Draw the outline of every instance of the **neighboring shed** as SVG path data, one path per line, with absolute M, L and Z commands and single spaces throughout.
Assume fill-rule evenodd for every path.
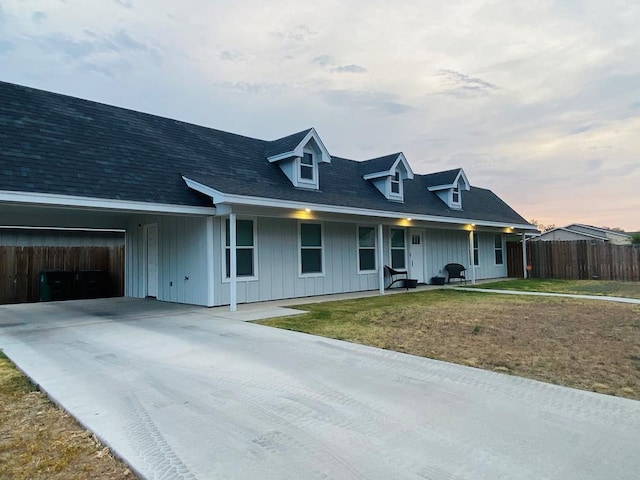
M 531 239 L 534 241 L 567 241 L 586 240 L 606 242 L 623 245 L 631 243 L 631 235 L 623 232 L 581 224 L 574 223 L 563 227 L 554 228 Z

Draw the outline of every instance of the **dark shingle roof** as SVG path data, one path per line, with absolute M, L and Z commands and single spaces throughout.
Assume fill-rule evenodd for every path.
M 380 157 L 364 161 L 359 162 L 360 168 L 362 175 L 381 172 L 390 170 L 400 154 L 400 152 Z
M 268 157 L 293 151 L 311 130 L 312 129 L 308 129 L 273 141 L 268 142 L 265 151 L 265 157 Z
M 455 169 L 424 175 L 425 183 L 428 187 L 438 186 L 445 185 L 449 185 L 453 184 L 461 169 Z
M 425 190 L 434 175 L 418 175 L 404 182 L 405 203 L 390 202 L 369 182 L 362 179 L 363 163 L 337 157 L 329 164 L 320 164 L 320 192 L 294 188 L 278 166 L 267 161 L 267 152 L 281 153 L 296 146 L 309 130 L 271 142 L 242 136 L 156 116 L 7 83 L 0 82 L 0 190 L 22 191 L 182 205 L 211 206 L 211 200 L 188 188 L 182 179 L 182 175 L 225 193 L 312 203 L 371 209 L 393 212 L 442 216 L 510 223 L 526 224 L 525 220 L 490 191 L 474 187 L 463 193 L 463 211 L 451 210 L 433 193 Z M 383 163 L 398 157 L 394 154 L 370 161 Z

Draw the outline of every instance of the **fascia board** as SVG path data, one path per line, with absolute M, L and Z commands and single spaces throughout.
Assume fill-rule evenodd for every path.
M 25 192 L 19 191 L 0 191 L 0 202 L 12 203 L 24 205 L 37 205 L 57 207 L 73 207 L 89 209 L 115 210 L 124 212 L 159 213 L 199 215 L 215 215 L 215 207 L 202 207 L 132 201 L 79 196 Z
M 349 215 L 376 217 L 395 219 L 405 219 L 410 216 L 414 221 L 423 221 L 455 224 L 462 225 L 475 224 L 476 226 L 499 227 L 505 228 L 512 227 L 519 230 L 536 230 L 536 227 L 528 224 L 518 224 L 499 222 L 485 221 L 477 219 L 457 218 L 409 213 L 405 213 L 349 207 L 321 204 L 300 202 L 230 194 L 224 195 L 226 203 L 230 204 L 282 208 L 297 210 L 308 208 L 316 212 L 333 213 Z
M 396 160 L 390 170 L 390 172 L 394 172 L 396 169 L 399 163 L 402 162 L 407 172 L 407 177 L 408 179 L 412 179 L 414 178 L 414 174 L 406 158 L 402 152 L 400 152 Z
M 293 157 L 302 157 L 304 152 L 304 148 L 311 139 L 312 138 L 314 139 L 321 151 L 320 160 L 323 163 L 331 163 L 331 156 L 313 127 L 305 136 L 301 142 L 291 151 L 278 154 L 267 157 L 267 160 L 272 163 Z
M 300 155 L 299 155 L 294 151 L 289 151 L 291 152 L 287 152 L 267 157 L 267 159 L 270 163 L 274 163 L 279 161 L 297 156 L 300 156 L 301 156 L 301 152 Z
M 213 204 L 225 203 L 226 199 L 226 195 L 222 192 L 200 183 L 189 178 L 182 175 L 182 177 L 188 187 L 205 195 L 211 197 Z
M 454 185 L 458 184 L 460 178 L 462 178 L 465 184 L 465 190 L 469 191 L 470 189 L 470 184 L 465 173 L 463 169 L 460 169 L 458 174 L 453 184 Z
M 453 188 L 455 184 L 447 184 L 443 185 L 440 185 L 427 187 L 427 190 L 431 192 L 438 191 L 442 190 L 449 189 Z
M 391 171 L 385 171 L 381 172 L 376 172 L 367 174 L 363 176 L 364 181 L 365 180 L 370 180 L 384 177 L 389 176 L 391 176 Z

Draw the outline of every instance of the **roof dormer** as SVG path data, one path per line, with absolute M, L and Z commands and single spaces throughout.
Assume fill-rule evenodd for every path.
M 364 179 L 372 182 L 375 187 L 389 200 L 404 202 L 404 180 L 409 179 L 413 179 L 414 175 L 403 153 L 398 153 L 362 162 L 363 168 L 368 172 L 363 175 Z
M 318 190 L 320 185 L 319 178 L 319 164 L 324 163 L 331 163 L 331 157 L 314 128 L 270 142 L 269 149 L 265 152 L 268 162 L 277 164 L 295 187 Z
M 458 210 L 462 209 L 462 191 L 470 191 L 470 185 L 465 173 L 462 169 L 455 169 L 424 176 L 427 183 L 427 188 L 430 192 L 434 192 L 449 208 Z

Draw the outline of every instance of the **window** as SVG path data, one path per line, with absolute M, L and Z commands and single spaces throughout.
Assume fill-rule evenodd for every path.
M 503 265 L 504 261 L 503 260 L 503 254 L 502 235 L 497 234 L 494 236 L 495 248 L 495 264 L 498 265 Z
M 302 275 L 315 274 L 323 274 L 322 244 L 322 224 L 300 223 L 300 271 Z
M 459 187 L 457 184 L 454 188 L 453 186 L 452 195 L 452 204 L 460 205 L 460 192 Z
M 396 269 L 406 269 L 406 259 L 405 236 L 405 231 L 402 229 L 392 229 L 390 231 L 391 257 L 391 268 Z
M 478 234 L 474 231 L 473 238 L 473 265 L 478 267 L 479 263 L 479 245 Z
M 375 253 L 376 242 L 375 227 L 358 227 L 358 268 L 359 272 L 370 272 L 376 270 L 376 257 Z
M 393 194 L 400 195 L 401 191 L 400 190 L 400 173 L 396 172 L 394 176 L 391 180 L 391 193 Z
M 236 222 L 236 277 L 255 277 L 255 254 L 254 221 L 246 219 L 238 219 Z M 230 278 L 231 251 L 230 244 L 230 222 L 227 218 L 225 221 L 225 244 L 226 278 Z
M 313 154 L 309 152 L 304 152 L 303 156 L 300 160 L 300 174 L 299 176 L 301 180 L 305 181 L 314 182 L 314 171 Z

